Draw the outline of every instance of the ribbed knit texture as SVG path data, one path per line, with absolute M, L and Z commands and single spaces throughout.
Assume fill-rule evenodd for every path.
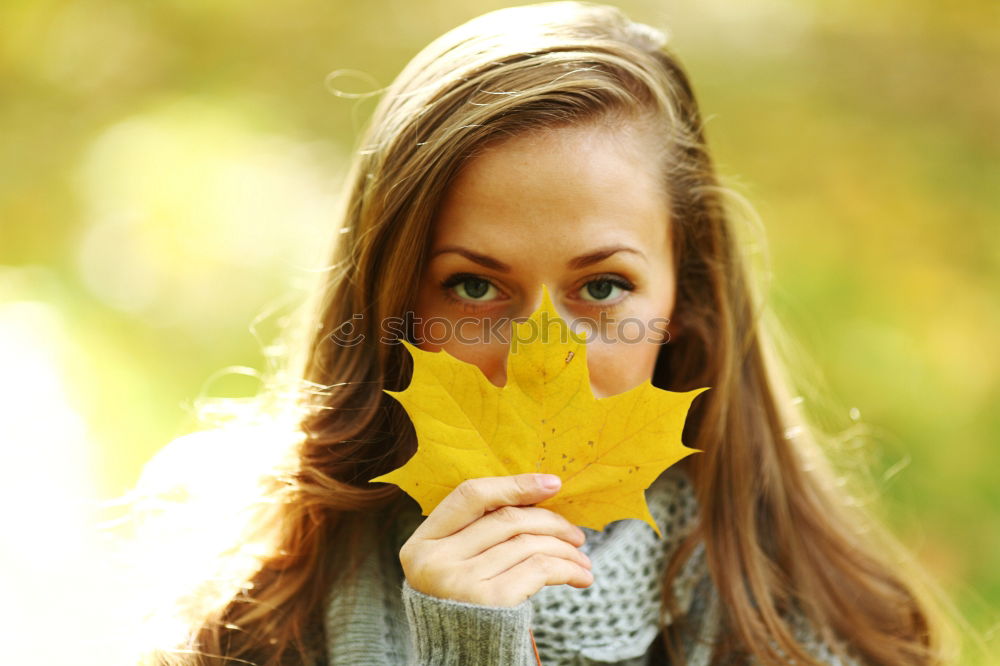
M 535 662 L 530 644 L 529 631 L 531 623 L 531 601 L 526 601 L 513 608 L 488 607 L 432 597 L 417 591 L 404 582 L 403 598 L 408 621 L 412 630 L 411 639 L 417 664 L 509 664 L 513 666 L 527 666 Z
M 659 539 L 648 525 L 638 520 L 616 521 L 600 532 L 584 528 L 587 540 L 582 549 L 593 561 L 594 584 L 582 590 L 565 585 L 544 587 L 529 600 L 513 608 L 491 607 L 436 598 L 414 590 L 404 580 L 397 552 L 423 519 L 417 511 L 403 516 L 390 528 L 393 538 L 387 539 L 373 531 L 369 536 L 376 555 L 365 561 L 351 590 L 332 589 L 325 624 L 328 664 L 413 664 L 443 666 L 524 666 L 536 663 L 527 630 L 532 629 L 544 666 L 645 665 L 652 644 L 660 630 L 660 583 L 666 562 L 697 523 L 697 505 L 691 483 L 679 468 L 670 468 L 645 492 L 651 513 L 665 538 Z M 673 582 L 672 592 L 691 629 L 681 640 L 690 666 L 708 666 L 719 622 L 719 601 L 706 566 L 704 544 L 698 545 Z M 838 666 L 858 666 L 858 662 L 837 660 L 806 621 L 799 617 L 793 624 L 796 638 L 807 650 L 825 663 Z

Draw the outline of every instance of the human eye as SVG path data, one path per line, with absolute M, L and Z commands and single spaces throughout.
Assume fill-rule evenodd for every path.
M 580 299 L 589 304 L 598 305 L 616 303 L 623 298 L 623 293 L 632 291 L 636 288 L 631 282 L 619 276 L 607 275 L 590 280 L 579 289 Z
M 440 285 L 446 297 L 455 303 L 485 303 L 495 299 L 499 292 L 496 286 L 486 279 L 469 273 L 456 273 L 445 278 Z

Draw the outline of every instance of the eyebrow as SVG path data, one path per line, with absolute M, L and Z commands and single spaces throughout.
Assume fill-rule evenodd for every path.
M 581 269 L 600 262 L 619 252 L 627 252 L 637 255 L 644 260 L 647 260 L 645 254 L 636 248 L 623 245 L 614 245 L 600 248 L 588 253 L 570 259 L 567 263 L 567 269 Z M 510 266 L 488 255 L 478 253 L 460 246 L 449 245 L 439 248 L 431 254 L 430 260 L 442 254 L 451 253 L 458 254 L 479 265 L 504 273 L 510 272 Z

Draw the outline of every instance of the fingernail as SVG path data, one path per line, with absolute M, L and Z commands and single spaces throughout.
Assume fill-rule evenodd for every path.
M 558 476 L 549 474 L 543 474 L 538 476 L 538 480 L 541 487 L 546 490 L 553 490 L 558 489 L 561 485 L 561 480 Z

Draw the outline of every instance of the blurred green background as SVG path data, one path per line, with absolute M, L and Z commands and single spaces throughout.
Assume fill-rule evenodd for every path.
M 331 233 L 333 211 L 351 149 L 375 102 L 333 94 L 370 92 L 386 85 L 423 44 L 464 20 L 509 2 L 287 1 L 282 3 L 5 0 L 0 6 L 0 464 L 6 531 L 1 539 L 0 626 L 40 641 L 18 641 L 11 663 L 53 663 L 68 643 L 51 641 L 29 618 L 36 612 L 75 618 L 59 635 L 83 645 L 114 612 L 94 606 L 102 572 L 114 575 L 91 528 L 96 501 L 119 496 L 135 482 L 143 464 L 170 439 L 193 428 L 191 408 L 198 397 L 252 395 L 272 332 L 303 295 L 303 287 Z M 832 2 L 813 0 L 649 2 L 618 2 L 631 17 L 668 30 L 672 47 L 690 72 L 707 121 L 708 138 L 722 177 L 755 207 L 767 232 L 773 307 L 818 368 L 811 376 L 832 399 L 827 421 L 837 428 L 864 427 L 863 443 L 888 521 L 996 653 L 1000 623 L 1000 355 L 996 341 L 1000 323 L 1000 6 L 991 0 Z

